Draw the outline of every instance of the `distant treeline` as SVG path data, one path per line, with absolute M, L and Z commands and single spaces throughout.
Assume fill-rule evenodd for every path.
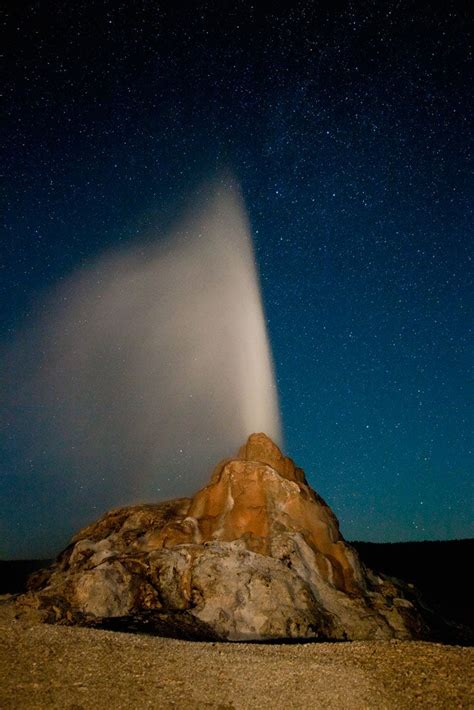
M 12 593 L 20 593 L 26 591 L 27 578 L 34 572 L 38 570 L 49 566 L 53 560 L 14 560 L 0 561 L 0 594 Z
M 389 543 L 350 542 L 356 548 L 365 565 L 377 572 L 398 578 L 413 585 L 417 588 L 428 605 L 435 611 L 451 620 L 468 626 L 474 629 L 474 611 L 472 601 L 471 562 L 474 558 L 474 539 L 462 539 L 462 540 Z
M 471 562 L 474 557 L 474 538 L 461 540 L 390 543 L 373 543 L 356 541 L 351 543 L 356 549 L 365 565 L 376 572 L 398 578 L 415 586 L 425 601 L 432 609 L 446 618 L 474 629 L 474 611 L 472 601 L 472 586 L 470 580 Z M 37 570 L 49 566 L 52 560 L 22 560 L 18 561 L 0 561 L 0 594 L 11 593 L 25 592 L 28 576 Z

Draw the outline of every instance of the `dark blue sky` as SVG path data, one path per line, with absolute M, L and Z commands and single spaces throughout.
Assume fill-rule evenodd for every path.
M 311 483 L 334 509 L 347 538 L 383 541 L 472 536 L 472 407 L 469 399 L 472 200 L 472 60 L 465 3 L 400 2 L 273 3 L 276 7 L 241 2 L 193 3 L 118 2 L 28 3 L 12 9 L 7 22 L 7 50 L 10 63 L 4 91 L 3 173 L 2 340 L 9 342 L 41 297 L 60 280 L 108 248 L 131 243 L 156 223 L 171 224 L 196 184 L 229 165 L 241 183 L 252 226 L 271 343 L 275 361 L 287 451 L 306 472 Z M 7 464 L 0 486 L 7 521 L 23 530 L 13 512 L 23 489 Z M 38 494 L 38 508 L 45 509 L 50 491 Z M 16 434 L 9 431 L 7 450 Z

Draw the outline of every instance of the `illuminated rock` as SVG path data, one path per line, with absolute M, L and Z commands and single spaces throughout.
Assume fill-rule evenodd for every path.
M 46 620 L 64 623 L 78 623 L 129 629 L 145 629 L 157 633 L 195 638 L 242 639 L 312 638 L 333 639 L 421 638 L 427 632 L 418 611 L 396 582 L 376 576 L 362 565 L 355 550 L 343 540 L 336 518 L 325 502 L 308 486 L 303 471 L 281 453 L 277 446 L 264 434 L 252 434 L 235 458 L 223 461 L 215 468 L 208 485 L 192 497 L 151 505 L 132 506 L 111 512 L 78 533 L 50 570 L 34 576 L 25 602 L 41 609 Z

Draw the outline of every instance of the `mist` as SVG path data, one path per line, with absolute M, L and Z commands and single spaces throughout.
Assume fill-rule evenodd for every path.
M 277 441 L 282 440 L 274 374 L 248 221 L 238 186 L 231 179 L 207 186 L 167 238 L 109 252 L 72 275 L 43 300 L 38 317 L 4 349 L 2 368 L 6 374 L 5 413 L 7 498 L 1 518 L 2 556 L 46 556 L 57 553 L 76 529 L 114 506 L 189 495 L 206 483 L 215 462 L 234 453 L 252 431 L 265 431 Z M 8 497 L 8 480 L 15 495 Z

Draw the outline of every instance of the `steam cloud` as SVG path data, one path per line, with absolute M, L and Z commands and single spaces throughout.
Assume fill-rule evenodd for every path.
M 232 454 L 252 431 L 264 431 L 279 441 L 280 425 L 272 362 L 265 326 L 249 228 L 239 191 L 234 182 L 214 185 L 168 239 L 156 245 L 110 253 L 74 275 L 58 289 L 33 327 L 20 336 L 4 358 L 12 391 L 8 394 L 10 436 L 7 452 L 10 465 L 7 474 L 24 488 L 22 499 L 8 502 L 19 509 L 16 523 L 1 531 L 4 541 L 19 535 L 35 537 L 44 548 L 48 539 L 61 547 L 73 530 L 112 506 L 190 494 L 207 481 L 212 466 L 221 458 Z M 39 518 L 35 535 L 30 534 L 31 516 Z M 30 527 L 21 521 L 30 515 Z

